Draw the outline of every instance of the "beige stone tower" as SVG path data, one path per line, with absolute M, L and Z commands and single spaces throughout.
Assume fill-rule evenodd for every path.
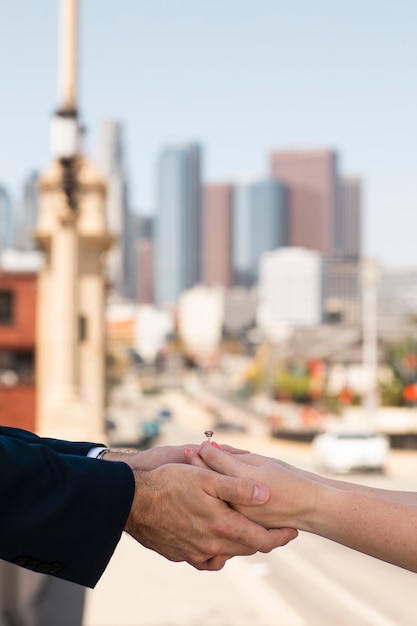
M 112 239 L 106 227 L 104 210 L 105 184 L 98 172 L 83 156 L 80 140 L 81 134 L 77 111 L 77 26 L 78 0 L 61 0 L 61 46 L 59 108 L 51 123 L 52 166 L 39 178 L 40 202 L 40 214 L 35 236 L 45 254 L 45 265 L 39 277 L 38 292 L 37 331 L 37 430 L 41 435 L 80 440 L 104 440 L 105 367 L 105 334 L 104 330 L 105 286 L 103 254 L 110 247 Z

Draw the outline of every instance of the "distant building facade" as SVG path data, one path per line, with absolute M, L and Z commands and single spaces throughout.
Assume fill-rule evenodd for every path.
M 308 151 L 294 150 L 292 151 L 279 151 L 273 152 L 270 158 L 270 170 L 271 176 L 287 186 L 288 192 L 288 245 L 302 247 L 317 251 L 323 254 L 332 254 L 335 246 L 334 236 L 336 209 L 337 204 L 338 166 L 336 153 L 330 150 L 314 150 Z
M 152 239 L 144 239 L 140 238 L 138 244 L 138 286 L 137 291 L 139 304 L 152 304 L 154 301 L 154 264 L 153 260 L 154 252 Z
M 325 298 L 324 285 L 324 273 L 325 269 L 322 255 L 315 251 L 297 247 L 287 247 L 271 252 L 267 252 L 262 255 L 260 265 L 259 298 L 259 309 L 258 320 L 263 331 L 272 339 L 277 338 L 286 327 L 299 326 L 313 326 L 321 324 L 323 320 L 323 302 Z
M 129 262 L 129 258 L 128 205 L 128 195 L 124 150 L 123 128 L 120 122 L 112 120 L 107 120 L 102 123 L 99 133 L 99 139 L 97 157 L 96 161 L 105 179 L 107 188 L 106 199 L 106 215 L 107 227 L 116 240 L 106 258 L 107 275 L 111 288 L 121 295 L 127 295 L 128 289 L 126 282 Z
M 235 337 L 244 336 L 249 330 L 255 326 L 258 303 L 258 291 L 254 288 L 236 287 L 226 290 L 225 294 L 224 325 L 223 330 L 225 335 Z
M 253 182 L 246 185 L 240 185 L 235 188 L 233 207 L 233 237 L 232 241 L 234 285 L 239 286 L 250 287 L 258 282 L 258 272 L 260 257 L 262 253 L 287 245 L 288 237 L 288 217 L 287 192 L 285 186 L 273 179 L 266 179 Z
M 395 322 L 408 319 L 417 320 L 417 267 L 381 267 L 377 288 L 377 304 L 378 318 L 384 320 Z
M 360 178 L 348 177 L 341 177 L 339 181 L 338 206 L 337 208 L 335 226 L 335 251 L 338 256 L 351 259 L 358 259 L 361 257 L 362 239 L 362 186 Z
M 124 270 L 123 281 L 123 288 L 121 295 L 136 302 L 138 298 L 138 283 L 139 261 L 139 244 L 141 233 L 141 228 L 142 220 L 140 215 L 131 211 L 127 211 L 125 218 L 125 233 L 123 239 L 124 244 L 123 255 L 124 260 L 123 263 Z
M 232 262 L 232 225 L 233 191 L 232 185 L 224 184 L 210 184 L 203 187 L 203 217 L 202 240 L 202 250 L 203 254 L 202 265 L 203 270 L 202 277 L 203 282 L 208 286 L 219 285 L 230 287 L 233 281 Z
M 154 218 L 142 215 L 140 223 L 140 235 L 137 244 L 137 299 L 140 304 L 153 304 L 154 300 Z
M 37 244 L 33 235 L 35 231 L 38 219 L 39 209 L 38 172 L 32 172 L 27 178 L 24 183 L 20 212 L 16 229 L 15 244 L 19 249 L 26 250 L 37 249 Z
M 158 160 L 157 177 L 157 200 L 156 207 L 154 273 L 155 299 L 157 306 L 176 306 L 181 293 L 197 284 L 201 277 L 201 151 L 197 143 L 168 147 L 163 150 Z
M 37 274 L 30 272 L 8 272 L 0 270 L 0 424 L 25 429 L 36 432 L 35 347 Z
M 0 252 L 13 245 L 13 223 L 12 204 L 10 196 L 5 187 L 0 186 Z
M 224 290 L 221 286 L 209 287 L 198 285 L 182 293 L 179 300 L 178 313 L 178 332 L 184 344 L 187 353 L 191 358 L 217 360 L 221 340 L 224 318 Z
M 240 183 L 235 186 L 233 196 L 232 227 L 232 254 L 233 276 L 233 284 L 236 286 L 249 287 L 253 284 L 252 265 L 251 236 L 251 184 Z
M 325 287 L 326 297 L 323 304 L 324 308 L 324 321 L 331 323 L 340 323 L 361 325 L 362 315 L 361 299 L 362 297 L 360 274 L 360 266 L 358 260 L 353 258 L 345 258 L 337 256 L 332 256 L 325 259 Z
M 253 282 L 257 284 L 259 277 L 259 264 L 262 253 L 277 249 L 286 245 L 288 240 L 287 195 L 285 187 L 278 182 L 271 179 L 259 181 L 253 184 L 251 188 L 251 271 Z

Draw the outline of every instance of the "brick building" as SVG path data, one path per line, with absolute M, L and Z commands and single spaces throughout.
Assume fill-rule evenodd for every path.
M 0 424 L 36 431 L 35 355 L 36 323 L 36 294 L 37 274 L 32 272 L 0 272 Z

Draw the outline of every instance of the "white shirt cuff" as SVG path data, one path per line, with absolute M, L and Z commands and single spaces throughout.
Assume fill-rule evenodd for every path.
M 87 457 L 93 458 L 97 458 L 101 453 L 105 451 L 109 451 L 109 449 L 107 447 L 103 446 L 97 446 L 90 449 L 87 454 Z

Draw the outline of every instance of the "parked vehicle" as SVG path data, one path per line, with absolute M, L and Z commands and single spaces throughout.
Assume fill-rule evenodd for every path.
M 168 420 L 172 418 L 172 410 L 166 407 L 162 407 L 158 412 L 157 417 L 158 420 L 163 421 Z
M 315 437 L 312 444 L 315 463 L 322 469 L 337 473 L 347 473 L 354 470 L 367 470 L 384 471 L 388 461 L 390 445 L 387 437 L 376 432 L 362 430 L 332 429 Z
M 233 421 L 226 420 L 222 417 L 218 417 L 213 423 L 213 427 L 214 431 L 218 430 L 225 431 L 240 433 L 246 432 L 246 428 L 244 424 Z

